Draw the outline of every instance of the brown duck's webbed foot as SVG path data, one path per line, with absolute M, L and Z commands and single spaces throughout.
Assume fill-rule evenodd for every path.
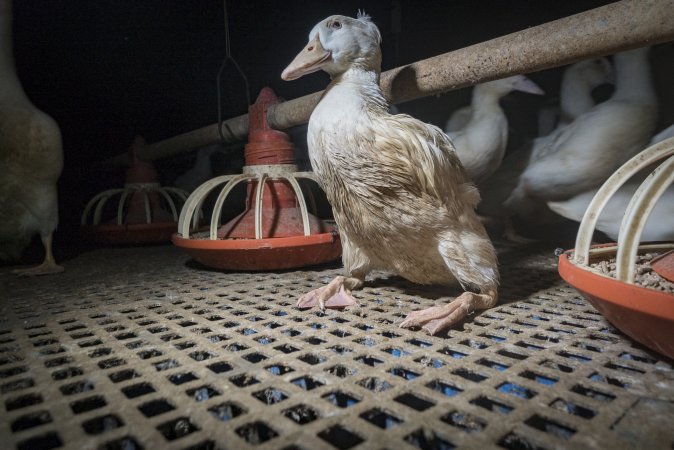
M 451 302 L 447 304 L 409 313 L 405 319 L 400 325 L 401 328 L 405 328 L 420 327 L 432 336 L 458 323 L 468 315 L 473 313 L 476 309 L 488 309 L 496 304 L 497 296 L 496 291 L 487 291 L 489 292 L 480 294 L 469 292 L 465 292 Z
M 359 287 L 364 283 L 360 280 L 355 278 L 349 278 L 342 276 L 338 276 L 325 286 L 311 291 L 301 296 L 296 305 L 299 308 L 310 308 L 318 306 L 322 312 L 327 308 L 335 309 L 339 309 L 350 306 L 358 305 L 357 301 L 351 296 L 351 289 Z

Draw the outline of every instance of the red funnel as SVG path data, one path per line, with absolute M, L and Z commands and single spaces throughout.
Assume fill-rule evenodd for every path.
M 341 254 L 341 248 L 336 231 L 312 214 L 308 214 L 308 235 L 305 231 L 305 223 L 296 189 L 291 184 L 291 180 L 296 183 L 294 174 L 297 170 L 294 157 L 294 147 L 287 134 L 269 127 L 266 118 L 268 108 L 279 101 L 270 88 L 263 88 L 255 103 L 249 109 L 249 141 L 245 148 L 245 161 L 244 174 L 248 174 L 246 207 L 243 213 L 217 229 L 216 240 L 208 239 L 210 233 L 194 233 L 190 239 L 177 234 L 173 236 L 174 244 L 185 249 L 196 260 L 206 265 L 222 269 L 235 270 L 268 270 L 294 268 L 321 263 L 337 259 Z M 258 190 L 259 179 L 263 179 L 263 188 Z M 210 191 L 203 191 L 200 195 L 206 196 Z M 256 233 L 256 218 L 259 227 Z
M 249 141 L 245 148 L 245 162 L 247 167 L 256 166 L 295 165 L 294 147 L 287 134 L 269 127 L 266 118 L 268 108 L 279 101 L 271 88 L 264 87 L 255 102 L 249 109 Z M 262 197 L 262 238 L 277 238 L 303 235 L 303 221 L 297 197 L 290 183 L 285 179 L 266 180 Z M 246 211 L 218 229 L 218 238 L 255 239 L 255 221 L 257 181 L 249 181 L 247 188 Z M 309 213 L 311 234 L 325 233 L 328 227 L 319 219 Z

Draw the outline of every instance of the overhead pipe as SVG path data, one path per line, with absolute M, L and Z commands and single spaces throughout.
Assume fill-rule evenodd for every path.
M 518 74 L 535 72 L 580 61 L 585 59 L 612 54 L 622 51 L 674 40 L 674 0 L 622 0 L 617 2 L 423 60 L 381 73 L 381 88 L 391 103 L 397 104 Z M 158 142 L 139 150 L 137 157 L 149 161 L 189 151 L 195 148 L 223 141 L 218 130 L 218 124 L 214 124 Z M 267 119 L 271 127 L 281 130 L 306 123 L 322 95 L 321 91 L 273 106 L 268 110 Z M 223 121 L 224 143 L 245 139 L 248 132 L 248 114 Z M 108 159 L 104 164 L 119 166 L 127 163 L 128 156 L 124 154 Z

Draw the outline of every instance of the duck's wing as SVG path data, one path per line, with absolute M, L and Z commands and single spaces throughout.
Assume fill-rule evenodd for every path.
M 552 161 L 560 157 L 566 159 L 563 155 L 570 154 L 575 152 L 582 153 L 588 152 L 587 147 L 578 147 L 577 142 L 588 144 L 594 143 L 595 137 L 611 133 L 601 133 L 606 128 L 611 127 L 613 120 L 611 120 L 612 115 L 621 113 L 625 106 L 616 102 L 606 102 L 586 112 L 570 123 L 560 125 L 548 135 L 534 139 L 531 158 L 529 162 L 531 166 L 542 160 Z
M 407 115 L 399 115 L 383 117 L 378 125 L 385 131 L 374 135 L 377 157 L 380 161 L 384 172 L 403 188 L 417 196 L 429 196 L 440 200 L 446 205 L 457 201 L 475 207 L 479 201 L 479 194 L 476 187 L 469 179 L 449 138 L 441 129 L 433 125 L 427 124 Z

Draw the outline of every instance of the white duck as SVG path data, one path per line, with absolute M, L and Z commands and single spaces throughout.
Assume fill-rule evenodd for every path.
M 652 168 L 626 182 L 611 198 L 600 215 L 595 229 L 602 231 L 611 238 L 617 241 L 621 223 L 631 199 L 646 175 L 651 172 Z M 665 191 L 656 204 L 650 215 L 640 238 L 641 241 L 674 241 L 674 185 L 670 185 Z M 556 213 L 566 218 L 579 222 L 581 221 L 589 204 L 596 194 L 599 188 L 597 187 L 564 201 L 548 202 L 548 206 Z M 649 147 L 670 137 L 674 136 L 674 124 L 659 133 L 650 140 Z
M 440 129 L 403 114 L 391 115 L 379 85 L 381 56 L 379 31 L 368 16 L 359 14 L 358 18 L 332 16 L 318 23 L 311 31 L 308 44 L 282 73 L 283 80 L 292 80 L 319 70 L 327 71 L 332 80 L 309 119 L 308 144 L 311 163 L 332 206 L 340 232 L 346 276 L 337 277 L 327 285 L 305 294 L 298 301 L 298 307 L 355 305 L 349 291 L 363 286 L 366 275 L 373 269 L 379 268 L 392 271 L 413 282 L 427 284 L 461 285 L 465 288 L 478 289 L 479 293 L 465 292 L 448 304 L 410 313 L 402 323 L 402 327 L 423 326 L 431 335 L 456 323 L 474 310 L 493 307 L 497 300 L 498 274 L 495 251 L 474 210 L 479 198 L 478 192 L 465 173 L 449 139 Z
M 611 98 L 576 118 L 572 123 L 555 133 L 541 145 L 535 146 L 527 167 L 519 179 L 517 187 L 504 204 L 511 212 L 522 214 L 530 207 L 532 200 L 557 201 L 566 199 L 599 185 L 625 161 L 645 147 L 653 131 L 657 118 L 657 103 L 651 80 L 647 47 L 614 55 L 616 89 Z
M 641 241 L 674 241 L 674 184 L 665 191 L 656 204 L 649 217 L 641 236 Z M 596 229 L 603 232 L 612 239 L 617 240 L 621 223 L 630 200 L 643 180 L 643 178 L 635 181 L 629 181 L 620 188 L 610 200 L 605 207 L 597 222 Z M 568 200 L 557 202 L 548 202 L 548 206 L 559 215 L 575 221 L 580 222 L 589 204 L 594 197 L 598 188 L 574 196 Z
M 446 123 L 444 129 L 447 134 L 449 134 L 453 132 L 457 132 L 464 128 L 469 122 L 471 118 L 473 110 L 471 105 L 468 105 L 453 111 Z
M 559 104 L 560 116 L 552 135 L 534 139 L 533 143 L 506 156 L 502 164 L 496 172 L 480 186 L 482 200 L 477 211 L 484 216 L 504 218 L 508 214 L 502 204 L 510 195 L 516 187 L 519 178 L 527 166 L 535 147 L 544 145 L 547 140 L 551 139 L 573 120 L 593 108 L 595 104 L 592 93 L 595 88 L 606 83 L 614 83 L 614 77 L 610 62 L 605 58 L 596 58 L 575 63 L 564 70 L 561 83 Z M 527 219 L 543 219 L 547 216 L 541 207 L 547 210 L 545 204 L 530 199 L 530 212 L 535 214 L 526 215 Z M 507 220 L 505 236 L 513 241 L 526 240 L 518 237 L 511 223 Z
M 450 118 L 446 130 L 466 171 L 473 181 L 478 184 L 483 181 L 496 171 L 504 158 L 508 137 L 508 123 L 507 118 L 499 103 L 501 98 L 513 91 L 520 91 L 540 95 L 544 94 L 543 90 L 523 74 L 510 77 L 481 84 L 475 86 L 472 93 L 472 99 L 468 119 L 464 126 L 457 128 L 465 118 L 466 110 L 461 110 Z
M 597 87 L 603 84 L 610 83 L 615 83 L 615 76 L 610 62 L 607 58 L 601 57 L 581 61 L 570 66 L 564 71 L 560 87 L 560 114 L 559 121 L 556 128 L 567 125 L 583 114 L 591 110 L 595 105 L 595 101 L 592 95 L 592 91 Z
M 614 76 L 611 64 L 607 58 L 602 57 L 578 62 L 566 68 L 563 74 L 560 89 L 559 101 L 557 105 L 552 104 L 542 107 L 539 113 L 539 136 L 547 136 L 572 122 L 579 116 L 595 106 L 595 100 L 591 94 L 594 88 L 606 83 L 615 84 Z
M 36 108 L 29 100 L 22 87 L 15 70 L 12 52 L 12 0 L 0 0 L 0 259 L 17 259 L 34 234 L 39 233 L 45 250 L 44 262 L 35 268 L 16 270 L 15 274 L 36 275 L 61 272 L 64 268 L 56 264 L 52 252 L 52 237 L 58 223 L 57 181 L 63 168 L 62 142 L 59 127 L 53 119 Z

